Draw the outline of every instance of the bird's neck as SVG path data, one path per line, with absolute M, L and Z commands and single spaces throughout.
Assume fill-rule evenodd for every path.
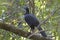
M 27 10 L 25 14 L 29 14 L 29 10 L 28 12 Z

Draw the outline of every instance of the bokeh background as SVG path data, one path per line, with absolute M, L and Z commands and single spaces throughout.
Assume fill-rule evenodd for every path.
M 41 27 L 45 30 L 47 30 L 46 33 L 48 36 L 53 36 L 53 39 L 56 40 L 60 40 L 60 0 L 0 0 L 0 22 L 4 22 L 5 23 L 14 25 L 14 26 L 19 28 L 25 31 L 28 31 L 29 33 L 30 29 L 30 28 L 27 24 L 24 19 L 24 15 L 25 11 L 24 13 L 24 7 L 27 6 L 29 7 L 30 13 L 33 13 L 37 18 L 40 22 L 45 21 L 44 24 L 41 25 Z M 1 29 L 0 30 L 0 40 L 30 40 L 30 39 L 22 37 L 23 36 L 19 36 L 11 32 Z

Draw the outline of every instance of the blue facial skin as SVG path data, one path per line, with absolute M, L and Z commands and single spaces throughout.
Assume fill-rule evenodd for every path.
M 27 7 L 23 9 L 27 10 L 26 11 L 25 16 L 24 14 L 24 18 L 26 22 L 30 27 L 32 31 L 36 28 L 34 27 L 37 27 L 39 24 L 39 22 L 35 16 L 36 15 L 34 15 L 30 13 L 29 12 L 29 8 Z M 40 32 L 43 37 L 47 37 L 46 33 L 43 31 L 41 32 Z M 43 29 L 40 27 L 37 29 L 40 31 Z

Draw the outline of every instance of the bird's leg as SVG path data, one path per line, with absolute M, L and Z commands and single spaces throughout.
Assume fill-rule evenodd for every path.
M 27 37 L 29 38 L 35 34 L 35 30 L 33 29 L 29 30 L 31 31 L 31 34 Z
M 31 34 L 32 33 L 35 33 L 35 30 L 34 29 L 30 29 Z

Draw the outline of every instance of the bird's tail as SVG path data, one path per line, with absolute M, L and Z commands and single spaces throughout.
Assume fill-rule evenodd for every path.
M 47 37 L 46 32 L 45 34 L 45 30 L 44 32 L 43 29 L 39 26 L 38 25 L 38 29 L 43 37 Z

